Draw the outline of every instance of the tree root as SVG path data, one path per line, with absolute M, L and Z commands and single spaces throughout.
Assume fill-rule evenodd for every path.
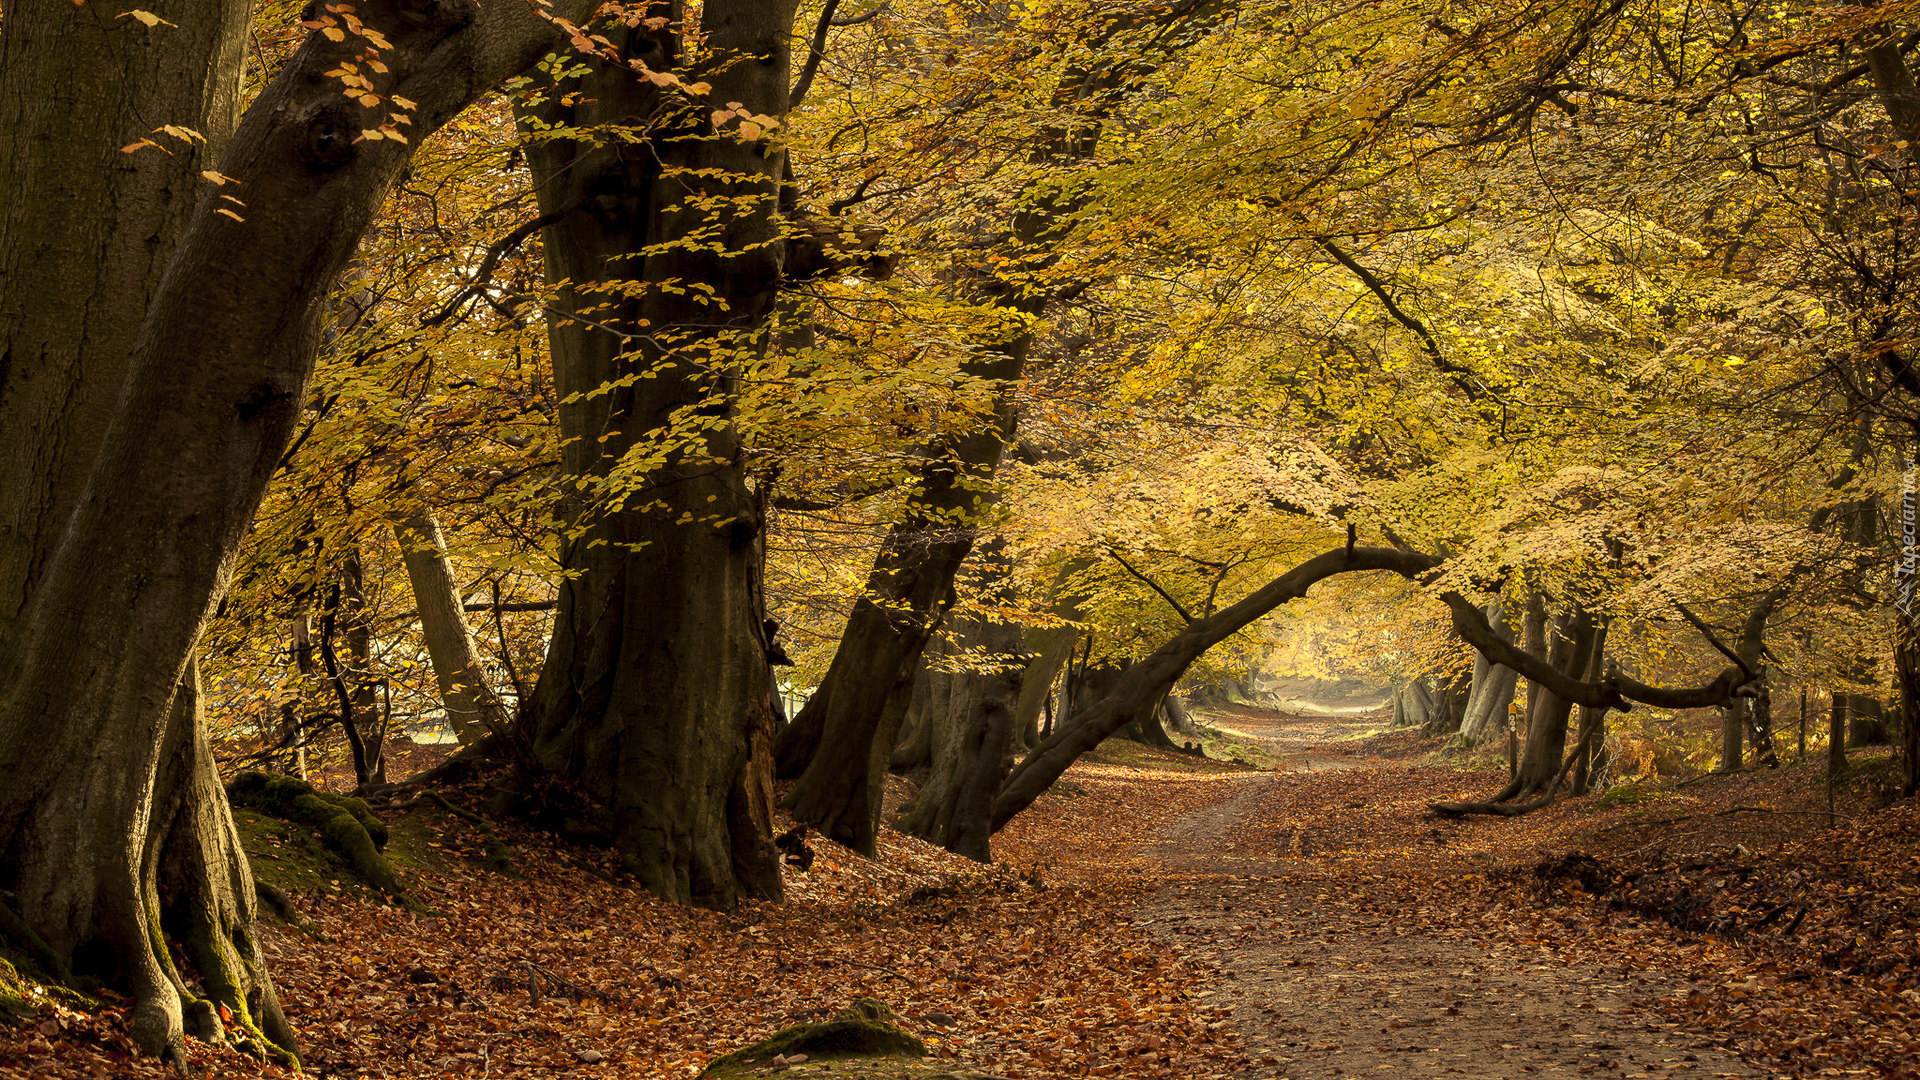
M 1558 801 L 1561 796 L 1557 791 L 1536 800 L 1524 803 L 1500 802 L 1469 802 L 1465 801 L 1430 803 L 1429 810 L 1446 817 L 1458 817 L 1477 814 L 1511 817 L 1518 817 L 1546 807 Z
M 48 945 L 43 938 L 22 920 L 9 904 L 0 900 L 0 934 L 10 939 L 23 948 L 48 976 L 61 983 L 70 982 L 71 974 L 65 959 Z
M 311 785 L 289 777 L 270 776 L 256 771 L 238 773 L 227 786 L 229 798 L 236 805 L 249 805 L 268 813 L 311 826 L 367 882 L 409 909 L 425 910 L 400 881 L 391 865 L 381 853 L 388 838 L 388 830 L 362 799 L 316 791 Z

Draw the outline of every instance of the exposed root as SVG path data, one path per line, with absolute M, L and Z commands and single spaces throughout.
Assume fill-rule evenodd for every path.
M 228 785 L 228 794 L 233 803 L 247 806 L 312 827 L 363 879 L 404 906 L 417 909 L 422 906 L 409 893 L 381 852 L 389 836 L 386 827 L 372 812 L 364 800 L 320 792 L 300 780 L 250 771 L 237 774 Z
M 0 900 L 0 933 L 24 949 L 48 976 L 59 982 L 70 982 L 71 974 L 65 959 L 48 945 L 43 938 L 22 920 L 10 905 Z

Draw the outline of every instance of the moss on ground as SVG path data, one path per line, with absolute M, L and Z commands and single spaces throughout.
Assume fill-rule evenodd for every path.
M 390 831 L 362 799 L 318 791 L 308 784 L 293 778 L 246 770 L 233 778 L 226 787 L 242 832 L 257 831 L 264 823 L 252 811 L 305 827 L 305 835 L 289 836 L 308 858 L 292 860 L 284 876 L 256 867 L 261 879 L 283 889 L 318 888 L 327 863 L 311 856 L 327 856 L 384 896 L 413 907 L 419 907 L 383 852 L 390 839 Z M 339 884 L 337 875 L 323 879 L 330 885 Z M 263 861 L 287 863 L 283 858 Z
M 926 1050 L 923 1041 L 895 1025 L 891 1008 L 874 998 L 861 998 L 827 1022 L 794 1024 L 761 1041 L 716 1060 L 700 1075 L 705 1080 L 739 1080 L 766 1075 L 775 1070 L 789 1076 L 809 1074 L 793 1072 L 818 1062 L 832 1063 L 835 1076 L 864 1075 L 859 1071 L 841 1067 L 851 1060 L 864 1060 L 893 1071 L 863 1073 L 872 1076 L 927 1076 L 938 1072 L 902 1072 L 899 1059 L 924 1057 Z M 773 1059 L 805 1055 L 806 1061 L 795 1067 Z
M 12 963 L 0 957 L 0 1019 L 19 1022 L 33 1015 L 35 1011 L 34 992 L 32 984 L 22 977 Z
M 487 829 L 423 803 L 384 822 L 362 800 L 315 791 L 295 779 L 260 775 L 262 779 L 245 779 L 241 773 L 230 786 L 234 819 L 257 881 L 288 894 L 319 893 L 354 895 L 373 901 L 393 896 L 392 886 L 401 886 L 400 901 L 408 904 L 406 884 L 415 874 L 443 872 L 462 863 L 509 876 L 518 876 L 513 865 L 515 850 Z M 370 847 L 387 871 L 384 880 L 369 879 L 351 852 L 336 846 L 331 835 L 300 814 L 299 796 L 309 793 L 334 808 L 327 813 L 337 831 L 351 835 L 339 820 L 342 810 L 366 833 L 367 844 L 358 848 L 363 858 Z

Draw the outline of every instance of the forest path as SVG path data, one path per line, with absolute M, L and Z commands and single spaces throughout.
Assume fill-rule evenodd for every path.
M 1568 966 L 1530 935 L 1520 916 L 1472 902 L 1495 858 L 1486 845 L 1507 822 L 1445 823 L 1420 815 L 1424 794 L 1409 765 L 1364 755 L 1358 743 L 1330 741 L 1380 720 L 1335 714 L 1290 715 L 1238 708 L 1218 720 L 1280 756 L 1290 768 L 1237 779 L 1227 797 L 1176 821 L 1153 850 L 1167 881 L 1143 903 L 1138 918 L 1156 934 L 1223 972 L 1216 1002 L 1231 1004 L 1231 1023 L 1249 1055 L 1262 1063 L 1247 1077 L 1473 1076 L 1487 1080 L 1617 1074 L 1740 1077 L 1765 1075 L 1684 1031 L 1629 1008 L 1632 1001 L 1673 992 L 1682 982 L 1656 970 L 1606 971 Z

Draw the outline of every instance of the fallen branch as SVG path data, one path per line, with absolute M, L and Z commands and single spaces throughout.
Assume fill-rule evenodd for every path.
M 890 968 L 849 958 L 840 958 L 843 962 L 875 970 L 902 979 L 917 990 L 921 989 L 921 984 L 916 980 Z
M 518 988 L 523 982 L 528 991 L 531 1005 L 538 1006 L 543 999 L 542 984 L 544 980 L 546 993 L 571 997 L 577 1001 L 590 997 L 602 1001 L 613 1001 L 613 995 L 597 989 L 580 985 L 549 969 L 529 961 L 519 961 L 508 966 L 519 974 L 497 974 L 491 977 L 491 984 L 495 990 L 506 991 Z

